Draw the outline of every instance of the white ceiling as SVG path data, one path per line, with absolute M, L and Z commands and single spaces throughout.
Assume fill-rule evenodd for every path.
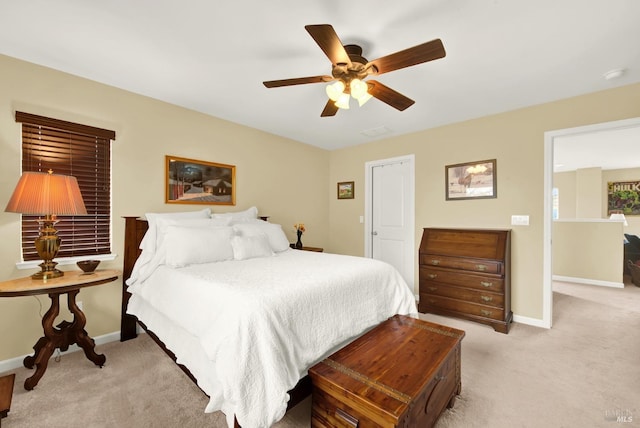
M 554 138 L 554 172 L 560 172 L 573 171 L 578 169 L 598 167 L 604 170 L 632 168 L 640 168 L 640 126 L 632 127 L 563 136 Z
M 323 148 L 335 149 L 418 131 L 424 129 L 619 86 L 640 81 L 640 0 L 407 0 L 392 2 L 385 0 L 352 1 L 336 0 L 240 0 L 220 2 L 209 0 L 0 0 L 0 53 L 29 61 Z M 445 58 L 378 76 L 377 80 L 417 101 L 402 113 L 377 100 L 327 118 L 319 117 L 327 99 L 323 83 L 267 89 L 261 81 L 330 74 L 330 62 L 304 28 L 305 24 L 332 24 L 344 44 L 355 43 L 364 47 L 363 55 L 370 60 L 440 37 L 448 54 Z M 603 73 L 618 68 L 627 70 L 619 79 L 604 80 Z

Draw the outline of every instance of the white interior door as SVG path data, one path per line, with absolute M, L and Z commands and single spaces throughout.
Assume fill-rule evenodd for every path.
M 366 194 L 368 198 L 365 229 L 369 239 L 364 238 L 368 249 L 367 256 L 384 261 L 394 266 L 398 270 L 412 290 L 414 286 L 414 263 L 415 259 L 414 236 L 414 179 L 413 156 L 367 163 L 367 175 L 370 179 Z

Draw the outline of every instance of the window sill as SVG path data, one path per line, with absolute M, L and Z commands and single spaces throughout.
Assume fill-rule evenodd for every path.
M 82 256 L 76 257 L 58 258 L 53 260 L 58 263 L 58 266 L 72 265 L 79 261 L 84 260 L 94 260 L 107 261 L 114 260 L 117 256 L 117 254 L 110 253 L 112 254 L 105 254 L 94 256 Z M 17 262 L 16 265 L 17 269 L 21 270 L 26 269 L 31 269 L 38 268 L 42 260 L 32 260 L 30 261 Z

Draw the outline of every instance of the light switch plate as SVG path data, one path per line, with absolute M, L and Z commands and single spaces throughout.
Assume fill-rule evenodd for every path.
M 511 224 L 514 225 L 519 225 L 528 226 L 529 224 L 529 216 L 527 215 L 512 215 L 511 218 Z

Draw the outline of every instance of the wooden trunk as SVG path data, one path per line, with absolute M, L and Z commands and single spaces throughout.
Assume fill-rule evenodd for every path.
M 321 362 L 312 367 L 309 371 L 313 386 L 311 427 L 356 427 L 361 428 L 384 427 L 431 427 L 445 408 L 453 406 L 455 398 L 461 389 L 461 341 L 465 333 L 459 330 L 405 316 L 397 315 L 384 322 Z
M 0 419 L 6 417 L 9 411 L 11 406 L 12 396 L 14 386 L 15 378 L 15 374 L 14 373 L 0 377 Z

